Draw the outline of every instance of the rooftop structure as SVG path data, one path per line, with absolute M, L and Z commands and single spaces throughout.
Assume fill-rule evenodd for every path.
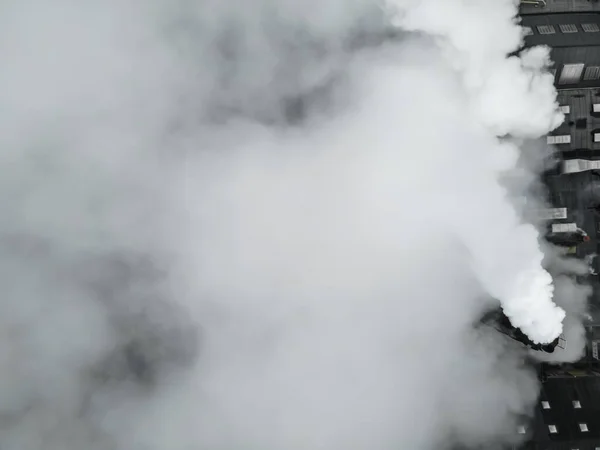
M 548 213 L 553 228 L 557 231 L 580 228 L 591 238 L 571 250 L 573 255 L 590 263 L 590 273 L 586 278 L 593 288 L 588 320 L 586 324 L 586 347 L 584 356 L 577 363 L 559 366 L 543 365 L 540 369 L 542 390 L 533 420 L 524 420 L 516 432 L 528 438 L 523 448 L 534 450 L 600 450 L 600 275 L 600 259 L 595 256 L 600 252 L 600 0 L 521 0 L 520 12 L 522 24 L 526 29 L 525 46 L 544 45 L 551 47 L 552 68 L 558 93 L 558 101 L 566 120 L 547 137 L 547 143 L 555 147 L 560 163 L 545 174 L 544 181 L 548 188 L 552 209 Z
M 547 143 L 555 147 L 560 163 L 546 173 L 544 179 L 549 191 L 551 205 L 555 208 L 560 208 L 561 215 L 553 217 L 552 222 L 557 227 L 577 226 L 589 234 L 590 240 L 579 245 L 573 254 L 591 263 L 589 282 L 596 288 L 592 304 L 600 309 L 600 259 L 593 256 L 598 253 L 600 239 L 600 1 L 584 0 L 547 0 L 535 3 L 521 2 L 521 23 L 530 31 L 525 39 L 525 46 L 546 45 L 551 46 L 551 55 L 560 108 L 565 115 L 565 121 L 547 137 Z M 600 322 L 600 314 L 595 318 Z
M 525 421 L 517 427 L 516 433 L 528 436 L 528 441 L 523 448 L 527 450 L 600 450 L 600 376 L 588 377 L 578 377 L 574 374 L 569 377 L 550 379 L 543 385 L 541 394 L 536 407 L 536 413 L 534 421 Z
M 553 72 L 555 76 L 555 83 L 559 89 L 600 87 L 600 3 L 593 3 L 597 8 L 597 12 L 586 12 L 588 13 L 550 11 L 550 2 L 547 7 L 534 8 L 534 14 L 522 14 L 522 24 L 526 29 L 528 34 L 525 38 L 525 46 L 544 45 L 551 47 L 551 57 L 554 63 Z M 591 5 L 587 0 L 566 0 L 560 3 L 579 4 Z
M 541 14 L 564 13 L 591 12 L 600 12 L 600 0 L 521 0 L 520 3 L 521 15 Z

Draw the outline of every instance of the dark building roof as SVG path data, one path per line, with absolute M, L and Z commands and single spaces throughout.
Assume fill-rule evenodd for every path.
M 557 136 L 561 135 L 569 136 L 569 144 L 559 148 L 565 152 L 567 157 L 590 158 L 594 158 L 600 150 L 600 89 L 571 89 L 560 91 L 558 97 L 558 101 L 565 116 L 565 119 L 561 126 L 552 132 L 552 135 Z
M 600 17 L 600 13 L 559 13 L 555 14 L 540 14 L 525 16 L 522 17 L 522 25 L 530 29 L 526 39 L 529 45 L 548 45 L 554 48 L 589 46 L 597 46 L 600 38 L 598 28 Z
M 521 0 L 520 5 L 520 15 L 543 14 L 563 13 L 584 12 L 600 12 L 600 2 L 597 0 Z
M 596 13 L 564 13 L 542 14 L 543 9 L 539 9 L 537 14 L 522 16 L 522 24 L 528 31 L 525 41 L 525 46 L 544 45 L 551 47 L 551 57 L 554 64 L 553 70 L 557 87 L 563 88 L 600 87 L 600 11 Z
M 590 240 L 577 246 L 573 256 L 591 260 L 591 272 L 587 280 L 593 288 L 588 319 L 586 325 L 586 348 L 584 356 L 577 363 L 560 365 L 541 365 L 540 370 L 542 389 L 533 420 L 526 421 L 518 431 L 528 437 L 523 449 L 540 450 L 600 450 L 600 276 L 600 259 L 591 256 L 600 252 L 600 1 L 582 0 L 529 0 L 521 2 L 520 10 L 522 25 L 528 29 L 524 46 L 545 45 L 550 46 L 559 103 L 566 119 L 548 138 L 548 143 L 555 147 L 560 163 L 546 172 L 544 181 L 548 189 L 551 207 L 566 208 L 551 221 L 555 224 L 574 224 L 588 233 Z
M 568 378 L 558 378 L 550 379 L 543 385 L 539 400 L 536 407 L 535 418 L 527 424 L 517 431 L 528 435 L 528 441 L 525 445 L 524 449 L 557 450 L 600 450 L 600 376 L 574 377 Z

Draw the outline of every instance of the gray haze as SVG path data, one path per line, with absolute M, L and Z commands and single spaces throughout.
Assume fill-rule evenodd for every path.
M 502 286 L 503 272 L 516 260 L 504 244 L 512 241 L 511 227 L 492 229 L 507 217 L 518 217 L 499 180 L 502 173 L 514 167 L 516 148 L 503 146 L 473 108 L 473 91 L 448 61 L 445 48 L 423 33 L 391 32 L 379 4 L 371 0 L 117 1 L 91 2 L 19 0 L 0 5 L 0 136 L 2 152 L 0 243 L 0 279 L 5 290 L 0 303 L 0 449 L 5 450 L 302 450 L 427 449 L 517 441 L 516 426 L 531 411 L 539 387 L 518 346 L 472 324 L 491 305 L 489 286 Z M 516 228 L 515 240 L 538 246 L 534 229 Z M 529 189 L 528 183 L 513 184 L 515 198 Z

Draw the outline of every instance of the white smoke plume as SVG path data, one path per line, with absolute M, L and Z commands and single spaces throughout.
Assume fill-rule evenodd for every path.
M 521 53 L 521 57 L 506 57 L 518 48 L 522 38 L 522 33 L 516 22 L 513 2 L 442 2 L 441 1 L 399 2 L 397 21 L 403 28 L 422 31 L 439 37 L 449 62 L 458 68 L 469 96 L 469 109 L 482 125 L 498 136 L 509 135 L 519 138 L 537 137 L 553 129 L 561 123 L 563 117 L 556 109 L 552 75 L 543 70 L 549 63 L 548 49 L 537 47 Z M 511 205 L 500 200 L 495 203 L 499 209 L 498 214 L 488 217 L 496 223 L 482 226 L 488 230 L 488 239 L 494 244 L 482 243 L 480 237 L 468 231 L 463 239 L 469 239 L 478 276 L 490 294 L 499 299 L 512 324 L 520 328 L 535 342 L 552 342 L 561 332 L 565 312 L 552 302 L 553 291 L 552 278 L 542 266 L 543 255 L 537 243 L 537 231 L 530 225 L 521 224 Z M 509 143 L 498 147 L 499 154 L 496 169 L 500 172 L 507 169 L 503 164 L 514 166 L 516 152 Z M 492 248 L 500 242 L 504 245 L 502 249 Z
M 506 56 L 520 46 L 521 33 L 513 1 L 421 1 L 396 5 L 399 21 L 394 28 L 376 0 L 120 1 L 86 2 L 5 1 L 0 8 L 0 120 L 3 164 L 0 233 L 3 297 L 0 301 L 0 448 L 11 450 L 347 449 L 448 448 L 518 442 L 516 424 L 530 413 L 537 396 L 537 376 L 523 361 L 523 353 L 500 336 L 472 327 L 497 297 L 512 321 L 539 342 L 551 341 L 560 331 L 564 312 L 553 304 L 551 278 L 543 269 L 535 228 L 522 223 L 500 179 L 518 163 L 519 146 L 497 136 L 537 137 L 558 124 L 551 78 L 543 73 L 548 53 L 533 49 L 520 58 Z
M 583 322 L 587 320 L 588 312 L 588 300 L 592 292 L 589 280 L 594 274 L 596 254 L 589 254 L 583 259 L 574 258 L 565 248 L 558 247 L 541 240 L 544 257 L 543 265 L 553 277 L 554 291 L 554 301 L 567 314 L 563 322 L 563 337 L 567 340 L 561 343 L 552 354 L 534 351 L 529 352 L 533 358 L 553 363 L 574 362 L 582 357 L 585 349 L 586 337 Z M 538 140 L 523 142 L 517 169 L 507 173 L 503 182 L 520 216 L 537 227 L 541 233 L 546 233 L 549 227 L 548 221 L 541 212 L 545 209 L 553 207 L 546 200 L 548 187 L 544 185 L 539 174 L 557 164 L 557 157 L 554 153 L 555 149 Z M 582 220 L 575 211 L 574 221 L 578 222 Z
M 543 266 L 552 274 L 554 286 L 554 302 L 567 313 L 563 323 L 563 336 L 566 340 L 551 354 L 531 351 L 531 356 L 544 361 L 557 363 L 578 361 L 584 354 L 586 337 L 583 322 L 587 320 L 588 310 L 588 300 L 592 292 L 589 279 L 594 276 L 596 254 L 589 254 L 583 259 L 574 258 L 565 248 L 557 247 L 546 242 L 541 246 L 544 254 Z M 548 196 L 546 192 L 548 188 L 544 186 L 539 176 L 542 171 L 554 166 L 557 162 L 553 148 L 538 140 L 524 143 L 519 164 L 519 170 L 511 171 L 504 183 L 510 193 L 514 193 L 512 199 L 522 217 L 535 225 L 543 233 L 547 232 L 549 224 L 540 212 L 551 207 L 545 200 Z M 574 221 L 579 223 L 582 219 L 576 211 Z M 523 192 L 529 193 L 523 197 Z

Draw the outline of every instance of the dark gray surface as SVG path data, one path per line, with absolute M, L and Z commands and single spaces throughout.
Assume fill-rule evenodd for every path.
M 594 450 L 600 446 L 600 377 L 590 377 L 578 378 L 573 376 L 569 378 L 563 378 L 549 379 L 542 387 L 540 398 L 536 406 L 535 417 L 526 427 L 531 441 L 524 448 L 531 449 L 558 450 Z M 588 432 L 582 432 L 578 424 L 587 424 Z M 554 425 L 557 433 L 550 433 L 548 425 Z M 542 401 L 548 402 L 550 408 L 545 410 L 542 406 Z M 573 401 L 579 401 L 581 408 L 574 408 Z
M 553 174 L 546 177 L 545 181 L 549 191 L 550 201 L 554 207 L 567 207 L 568 218 L 562 222 L 574 222 L 588 233 L 591 240 L 578 246 L 576 256 L 582 258 L 599 252 L 600 232 L 600 213 L 589 208 L 600 204 L 600 173 L 588 171 L 576 174 L 566 175 Z M 600 159 L 600 143 L 594 143 L 592 137 L 594 129 L 600 131 L 600 117 L 591 117 L 592 103 L 600 101 L 595 89 L 586 90 L 561 90 L 558 95 L 559 105 L 570 105 L 570 112 L 566 117 L 565 122 L 552 133 L 558 135 L 567 134 L 571 135 L 571 143 L 555 146 L 559 151 L 557 155 L 560 159 Z M 588 280 L 594 288 L 594 294 L 591 300 L 592 304 L 600 306 L 600 278 L 596 275 L 589 275 Z M 600 273 L 600 258 L 594 258 L 593 265 L 596 273 Z M 577 128 L 576 123 L 585 121 L 585 128 Z
M 546 6 L 536 6 L 526 3 L 521 3 L 520 10 L 520 14 L 524 15 L 527 14 L 543 14 L 565 12 L 586 12 L 593 11 L 600 12 L 600 2 L 589 0 L 546 0 Z
M 563 123 L 552 135 L 571 135 L 571 143 L 556 146 L 558 159 L 600 159 L 600 143 L 593 142 L 593 132 L 600 132 L 600 114 L 592 113 L 592 105 L 600 102 L 600 78 L 591 80 L 580 79 L 576 85 L 557 85 L 563 65 L 581 63 L 589 67 L 600 66 L 600 32 L 585 32 L 583 24 L 596 23 L 600 29 L 600 13 L 582 14 L 573 11 L 600 11 L 600 3 L 583 0 L 548 0 L 546 7 L 535 7 L 525 4 L 521 8 L 523 26 L 532 27 L 533 33 L 525 39 L 526 46 L 547 45 L 552 48 L 551 56 L 557 70 L 555 84 L 559 90 L 558 101 L 560 105 L 568 105 L 570 110 Z M 528 441 L 522 448 L 541 450 L 600 450 L 600 367 L 600 362 L 593 358 L 592 343 L 600 337 L 600 276 L 591 274 L 579 280 L 591 284 L 593 289 L 586 326 L 587 336 L 587 346 L 585 356 L 574 365 L 541 365 L 540 370 L 543 380 L 541 396 L 536 408 L 534 419 L 528 422 Z M 558 170 L 550 170 L 544 178 L 552 207 L 567 207 L 567 219 L 558 222 L 574 222 L 588 233 L 591 241 L 578 245 L 575 257 L 583 259 L 599 253 L 600 231 L 600 207 L 598 213 L 588 208 L 600 204 L 600 173 L 584 172 L 576 174 L 560 175 Z M 553 34 L 541 34 L 537 26 L 552 25 L 555 29 Z M 600 273 L 599 258 L 594 258 L 592 265 L 596 273 Z M 582 409 L 573 409 L 572 400 L 580 400 Z M 550 401 L 551 409 L 542 409 L 541 400 Z M 579 428 L 579 423 L 585 423 L 590 431 L 582 432 Z M 547 425 L 556 425 L 558 433 L 550 433 Z M 574 28 L 563 25 L 575 25 L 577 33 L 564 32 Z
M 525 46 L 543 45 L 551 47 L 551 58 L 554 63 L 555 74 L 557 83 L 564 64 L 584 63 L 586 67 L 596 71 L 594 76 L 587 80 L 584 75 L 577 83 L 559 86 L 559 88 L 577 88 L 600 87 L 600 10 L 599 3 L 593 3 L 598 12 L 578 13 L 558 12 L 553 8 L 554 2 L 549 2 L 546 8 L 541 7 L 535 8 L 523 6 L 521 16 L 522 25 L 530 30 L 530 34 L 525 37 Z M 591 3 L 584 1 L 570 1 L 569 4 L 576 5 L 581 3 L 590 7 Z M 590 31 L 597 27 L 598 31 Z
M 586 67 L 600 66 L 600 32 L 584 32 L 583 24 L 597 24 L 600 30 L 600 2 L 593 3 L 586 0 L 547 1 L 547 6 L 536 8 L 522 4 L 521 15 L 523 25 L 532 28 L 533 34 L 527 37 L 525 42 L 526 46 L 537 45 L 547 45 L 551 47 L 551 56 L 557 70 L 555 83 L 557 83 L 563 64 L 585 63 Z M 583 159 L 596 160 L 600 159 L 600 144 L 593 141 L 594 132 L 600 132 L 600 114 L 592 113 L 592 105 L 600 102 L 600 73 L 597 80 L 582 80 L 575 86 L 555 84 L 559 90 L 558 101 L 560 105 L 568 105 L 570 110 L 561 126 L 553 131 L 552 135 L 571 135 L 571 144 L 556 145 L 557 155 L 560 160 L 571 159 Z M 589 172 L 567 175 L 559 175 L 557 171 L 545 177 L 551 204 L 556 207 L 566 207 L 568 211 L 568 219 L 562 222 L 575 222 L 590 235 L 591 241 L 578 246 L 576 256 L 582 258 L 599 252 L 600 232 L 600 212 L 596 213 L 588 208 L 595 205 L 600 205 L 600 173 Z M 591 301 L 592 307 L 600 309 L 600 277 L 591 275 L 587 280 L 594 286 L 594 293 Z M 554 34 L 541 34 L 537 26 L 552 25 L 554 29 Z M 577 33 L 565 33 L 566 28 L 561 29 L 560 25 L 575 25 Z M 596 271 L 600 273 L 599 257 L 594 259 L 593 264 Z M 599 13 L 583 13 L 567 11 L 592 11 L 593 9 Z
M 590 172 L 583 172 L 575 175 L 555 175 L 548 177 L 547 183 L 550 191 L 550 200 L 555 207 L 567 207 L 567 219 L 559 222 L 575 222 L 581 228 L 587 232 L 591 241 L 578 245 L 576 256 L 581 259 L 599 252 L 598 245 L 600 238 L 600 232 L 599 228 L 600 218 L 596 213 L 587 207 L 600 203 L 600 179 Z M 587 278 L 586 282 L 592 285 L 594 292 L 589 302 L 596 306 L 600 305 L 600 287 L 598 275 L 590 275 Z M 595 258 L 592 263 L 596 273 L 600 273 L 599 259 Z
M 596 24 L 600 29 L 600 13 L 575 13 L 571 14 L 541 14 L 522 16 L 522 26 L 531 28 L 532 34 L 525 37 L 527 45 L 547 45 L 554 48 L 563 47 L 596 46 L 600 45 L 600 31 L 596 32 L 586 32 L 585 29 L 589 29 L 587 24 Z M 575 32 L 565 32 L 568 28 L 578 30 Z M 551 30 L 555 31 L 549 35 L 542 32 Z M 564 27 L 570 25 L 575 27 Z
M 593 137 L 594 132 L 600 133 L 600 113 L 592 114 L 593 104 L 600 104 L 600 96 L 595 89 L 575 89 L 571 90 L 560 90 L 558 97 L 558 101 L 560 105 L 568 105 L 571 111 L 565 116 L 565 120 L 562 125 L 551 133 L 554 135 L 571 135 L 571 143 L 558 145 L 557 148 L 564 152 L 566 158 L 576 158 L 593 159 L 597 156 L 600 156 L 600 142 L 594 142 Z

